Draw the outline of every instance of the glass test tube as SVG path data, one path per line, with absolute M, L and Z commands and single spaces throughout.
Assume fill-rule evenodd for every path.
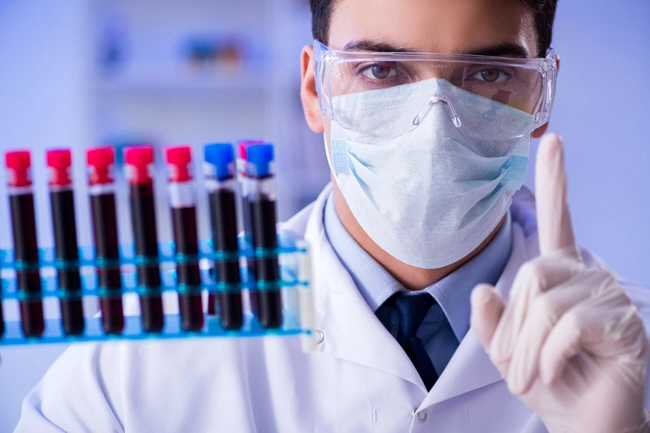
M 113 147 L 100 147 L 87 150 L 89 193 L 93 232 L 96 252 L 96 263 L 100 296 L 100 307 L 102 315 L 102 326 L 105 333 L 110 334 L 120 334 L 124 328 L 124 318 L 122 300 L 122 289 L 119 256 L 119 249 L 116 214 L 115 188 L 112 168 L 115 160 Z
M 239 265 L 239 255 L 236 204 L 236 194 L 237 186 L 235 177 L 234 156 L 232 145 L 226 143 L 208 144 L 204 150 L 204 171 L 205 187 L 208 194 L 213 241 L 219 288 L 218 296 L 220 309 L 220 322 L 223 328 L 229 330 L 235 330 L 240 329 L 243 323 L 243 307 L 241 289 L 241 277 Z
M 152 176 L 150 170 L 154 160 L 153 147 L 145 145 L 126 148 L 124 155 L 127 171 L 126 176 L 129 180 L 131 217 L 135 247 L 137 279 L 138 283 L 142 325 L 144 331 L 153 333 L 162 331 L 164 324 L 164 319 L 161 292 L 161 279 L 160 275 L 155 207 L 155 201 Z
M 264 141 L 258 140 L 243 140 L 237 142 L 238 154 L 237 163 L 237 175 L 240 182 L 242 194 L 239 202 L 240 214 L 242 217 L 242 223 L 245 243 L 248 249 L 253 249 L 252 238 L 252 221 L 249 208 L 246 197 L 245 190 L 248 186 L 247 178 L 248 178 L 247 168 L 248 162 L 248 149 L 250 146 L 264 144 Z M 250 301 L 252 310 L 257 312 L 258 306 L 257 291 L 253 290 L 250 294 Z M 255 260 L 249 260 L 247 264 L 249 274 L 255 275 Z
M 9 176 L 8 183 L 8 190 L 13 236 L 18 290 L 22 298 L 19 303 L 20 307 L 21 325 L 23 334 L 28 337 L 36 337 L 42 335 L 45 327 L 41 291 L 41 282 L 39 268 L 39 255 L 37 239 L 32 182 L 30 173 L 31 169 L 31 156 L 29 151 L 13 151 L 5 153 L 5 161 Z
M 81 281 L 78 261 L 79 257 L 78 250 L 73 187 L 71 173 L 72 158 L 71 151 L 67 149 L 56 149 L 47 151 L 46 158 L 50 174 L 49 184 L 56 259 L 58 263 L 57 269 L 58 285 L 61 294 L 60 302 L 63 330 L 67 335 L 80 335 L 84 329 L 84 320 L 81 296 Z
M 282 323 L 282 305 L 280 288 L 279 284 L 281 280 L 277 254 L 276 205 L 275 179 L 272 167 L 274 159 L 274 153 L 272 144 L 250 145 L 247 150 L 247 176 L 245 180 L 246 186 L 244 190 L 245 200 L 251 219 L 252 233 L 252 242 L 256 256 L 262 252 L 262 257 L 255 257 L 254 275 L 257 285 L 257 316 L 263 328 L 272 329 L 280 327 Z
M 196 216 L 196 205 L 192 178 L 189 168 L 191 161 L 191 148 L 187 146 L 166 148 L 166 159 L 170 170 L 169 183 L 169 201 L 171 209 L 174 240 L 176 246 L 178 295 L 181 324 L 185 331 L 199 331 L 203 326 L 204 321 L 201 298 L 201 279 L 198 261 L 198 240 Z

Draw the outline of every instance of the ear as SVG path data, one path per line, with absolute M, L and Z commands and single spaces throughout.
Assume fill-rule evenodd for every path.
M 303 48 L 301 54 L 301 83 L 300 94 L 306 121 L 311 130 L 317 133 L 321 133 L 324 131 L 322 115 L 319 105 L 315 82 L 313 51 L 313 46 L 309 45 Z
M 534 138 L 539 138 L 543 136 L 546 132 L 548 128 L 549 124 L 549 122 L 548 122 L 543 125 L 536 129 L 535 129 L 531 135 Z M 556 54 L 556 62 L 558 74 L 559 74 L 560 66 L 560 56 Z

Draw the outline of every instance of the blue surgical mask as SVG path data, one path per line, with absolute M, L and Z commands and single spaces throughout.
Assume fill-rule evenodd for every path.
M 526 113 L 455 87 L 444 80 L 434 78 L 403 86 L 332 98 L 332 104 L 342 112 L 350 111 L 348 107 L 365 103 L 373 106 L 377 115 L 386 117 L 381 129 L 389 131 L 391 120 L 396 121 L 402 113 L 419 112 L 421 107 L 407 106 L 410 98 L 397 98 L 396 92 L 424 92 L 441 101 L 428 108 L 414 130 L 399 136 L 362 134 L 351 129 L 344 129 L 333 120 L 331 131 L 331 149 L 328 159 L 338 186 L 356 220 L 377 245 L 401 262 L 420 268 L 440 268 L 464 258 L 480 245 L 496 227 L 510 206 L 513 193 L 523 185 L 528 161 L 530 135 L 499 140 L 498 135 L 512 137 L 508 130 L 521 130 L 521 124 L 533 123 L 533 117 Z M 452 113 L 457 113 L 460 119 L 467 119 L 478 104 L 482 107 L 483 117 L 481 123 L 491 125 L 483 131 L 473 130 L 470 138 L 459 126 Z M 362 127 L 365 121 L 376 124 L 377 120 L 360 117 L 354 121 Z M 386 110 L 375 110 L 384 105 Z

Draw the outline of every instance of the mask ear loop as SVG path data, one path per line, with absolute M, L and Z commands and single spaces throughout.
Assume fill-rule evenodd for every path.
M 325 131 L 324 130 L 323 134 L 326 157 L 331 174 L 334 176 L 335 181 L 339 182 L 338 181 L 338 173 L 334 170 L 331 153 L 331 144 L 328 145 L 328 141 L 327 140 Z

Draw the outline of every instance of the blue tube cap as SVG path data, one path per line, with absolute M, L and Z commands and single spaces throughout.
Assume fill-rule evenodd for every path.
M 267 177 L 273 174 L 271 168 L 271 164 L 274 160 L 274 149 L 273 144 L 269 143 L 259 144 L 250 145 L 247 150 L 247 158 L 248 166 L 250 171 L 249 175 L 253 177 L 259 177 L 257 178 Z
M 216 176 L 219 181 L 234 177 L 234 151 L 232 145 L 229 143 L 215 143 L 213 144 L 209 144 L 204 147 L 204 161 L 209 164 L 213 165 L 215 168 Z

